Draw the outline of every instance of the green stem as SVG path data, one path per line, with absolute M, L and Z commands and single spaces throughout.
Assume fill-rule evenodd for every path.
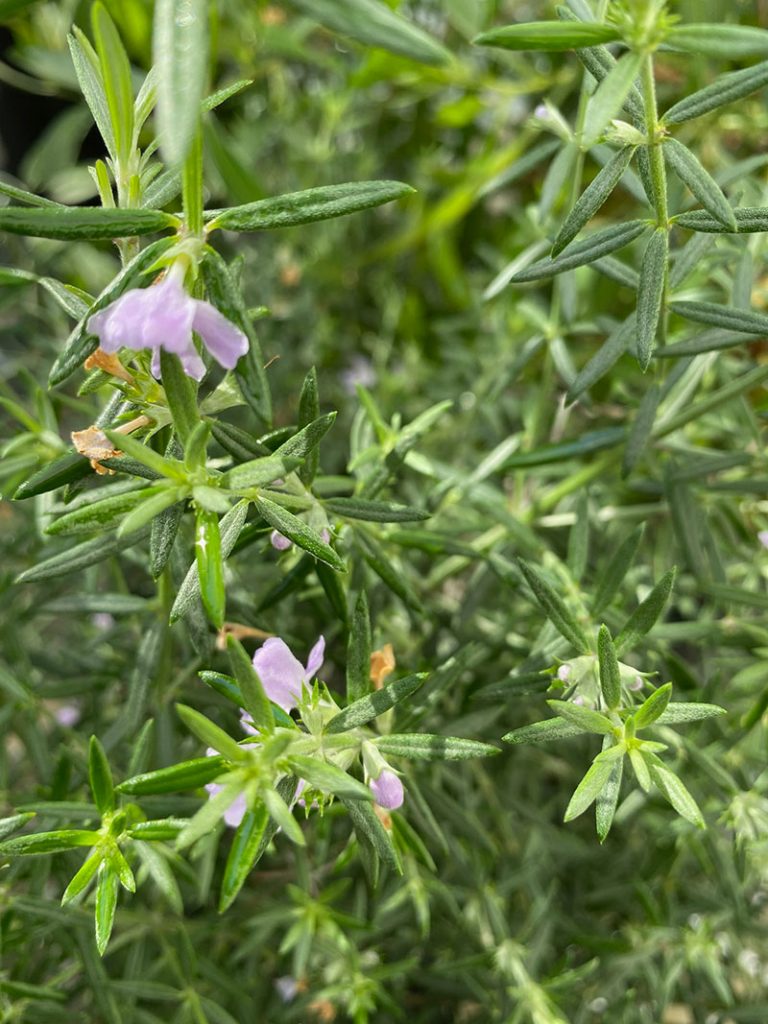
M 203 194 L 202 139 L 199 125 L 184 163 L 182 184 L 183 204 L 186 231 L 191 235 L 201 237 L 203 232 Z
M 642 84 L 645 109 L 646 129 L 653 195 L 658 227 L 668 230 L 669 224 L 666 171 L 662 150 L 656 98 L 653 58 L 652 54 L 648 54 L 643 58 L 642 71 Z

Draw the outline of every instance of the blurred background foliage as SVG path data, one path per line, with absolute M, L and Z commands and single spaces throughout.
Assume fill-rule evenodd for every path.
M 403 203 L 306 228 L 222 239 L 228 256 L 239 256 L 248 304 L 268 309 L 259 324 L 280 426 L 294 422 L 302 378 L 317 366 L 322 408 L 340 412 L 322 451 L 323 472 L 338 475 L 371 443 L 372 430 L 354 387 L 365 385 L 385 420 L 405 424 L 444 398 L 453 403 L 407 460 L 393 496 L 433 510 L 426 530 L 385 529 L 378 538 L 400 584 L 399 595 L 373 574 L 367 581 L 377 645 L 392 642 L 399 667 L 436 673 L 397 724 L 496 741 L 504 732 L 544 716 L 552 631 L 507 566 L 516 554 L 545 566 L 566 595 L 591 588 L 613 552 L 639 523 L 646 526 L 637 557 L 611 613 L 619 624 L 671 564 L 680 570 L 669 614 L 636 655 L 637 668 L 674 681 L 679 698 L 722 703 L 729 718 L 663 736 L 709 821 L 706 833 L 677 818 L 659 798 L 633 794 L 620 804 L 614 831 L 601 848 L 587 816 L 565 827 L 561 816 L 591 749 L 583 739 L 541 748 L 511 747 L 493 762 L 421 766 L 411 773 L 401 827 L 407 872 L 371 891 L 334 812 L 310 821 L 307 851 L 284 845 L 262 861 L 235 905 L 220 919 L 212 896 L 219 831 L 193 864 L 171 858 L 181 896 L 151 888 L 123 906 L 105 961 L 96 957 L 87 910 L 56 907 L 76 857 L 16 864 L 0 873 L 0 1020 L 33 1022 L 284 1021 L 714 1024 L 767 1021 L 768 777 L 765 772 L 765 708 L 768 703 L 766 553 L 756 535 L 768 527 L 768 472 L 764 455 L 766 391 L 760 382 L 627 452 L 627 439 L 654 379 L 663 391 L 655 422 L 667 422 L 767 361 L 762 339 L 642 373 L 629 354 L 575 404 L 564 401 L 574 377 L 633 306 L 633 291 L 585 266 L 558 282 L 503 288 L 505 269 L 523 250 L 553 235 L 573 197 L 574 172 L 553 167 L 559 143 L 545 99 L 573 125 L 583 73 L 575 55 L 509 53 L 470 46 L 476 33 L 504 23 L 555 16 L 551 3 L 413 0 L 399 9 L 449 49 L 451 61 L 434 67 L 349 41 L 307 17 L 304 4 L 225 0 L 212 14 L 215 87 L 246 77 L 253 83 L 208 118 L 205 131 L 209 207 L 340 181 L 394 177 L 418 189 Z M 43 527 L 54 497 L 0 503 L 0 724 L 0 781 L 8 808 L 35 804 L 49 828 L 76 818 L 83 791 L 86 736 L 105 736 L 137 686 L 156 724 L 153 765 L 196 753 L 171 711 L 180 694 L 222 718 L 235 718 L 194 680 L 200 655 L 176 629 L 152 661 L 149 642 L 166 602 L 133 549 L 72 579 L 15 586 L 14 576 L 44 555 Z M 88 31 L 87 2 L 22 3 L 3 29 L 0 110 L 3 179 L 68 203 L 95 202 L 87 165 L 102 153 L 73 72 L 65 37 L 75 22 Z M 70 387 L 46 395 L 43 382 L 68 330 L 67 317 L 49 290 L 0 281 L 4 494 L 67 447 L 69 432 L 92 423 L 99 404 Z M 229 618 L 283 636 L 303 653 L 323 631 L 330 642 L 325 678 L 333 686 L 343 679 L 344 633 L 312 571 L 276 602 L 274 590 L 299 559 L 276 554 L 265 542 L 228 562 Z M 740 205 L 767 205 L 768 121 L 764 91 L 682 127 L 679 134 Z M 752 235 L 719 239 L 693 264 L 686 295 L 766 309 L 765 241 Z M 68 244 L 1 236 L 0 261 L 98 294 L 118 266 L 111 244 Z M 656 80 L 662 109 L 731 66 L 711 59 L 663 53 Z M 151 4 L 148 0 L 105 0 L 139 73 L 150 67 Z M 606 223 L 642 215 L 636 194 L 617 191 L 599 216 Z M 729 21 L 768 26 L 768 4 L 746 0 L 727 4 Z M 725 11 L 713 0 L 674 3 L 682 19 L 719 22 Z M 128 772 L 132 737 L 115 736 L 111 753 L 118 771 Z M 156 797 L 157 813 L 182 813 L 197 800 Z M 587 157 L 582 184 L 597 170 Z M 76 707 L 75 727 L 60 711 Z

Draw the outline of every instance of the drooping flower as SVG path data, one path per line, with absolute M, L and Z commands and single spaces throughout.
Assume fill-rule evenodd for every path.
M 388 810 L 398 809 L 404 803 L 404 787 L 397 775 L 389 769 L 383 769 L 377 779 L 369 779 L 369 786 L 374 796 L 375 802 L 381 807 Z
M 116 353 L 121 347 L 152 349 L 152 373 L 158 378 L 160 374 L 160 349 L 179 355 L 186 374 L 200 381 L 205 371 L 205 366 L 194 345 L 193 330 L 197 333 L 214 359 L 226 369 L 232 369 L 248 350 L 248 339 L 240 329 L 208 302 L 192 298 L 183 285 L 185 271 L 182 262 L 176 262 L 171 268 L 162 282 L 144 289 L 132 289 L 90 317 L 86 329 L 99 337 L 101 348 L 107 353 Z
M 303 683 L 309 684 L 322 665 L 325 647 L 325 637 L 321 636 L 310 651 L 306 667 L 301 664 L 282 639 L 275 637 L 270 638 L 254 653 L 253 664 L 269 699 L 288 713 L 296 706 L 301 696 Z

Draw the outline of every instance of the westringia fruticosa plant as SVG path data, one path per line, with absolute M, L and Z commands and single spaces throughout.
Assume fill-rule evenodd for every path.
M 690 488 L 703 479 L 723 550 L 751 542 L 765 522 L 765 480 L 756 473 L 765 362 L 743 369 L 768 330 L 751 288 L 768 215 L 758 156 L 710 170 L 692 125 L 768 86 L 768 30 L 685 20 L 661 0 L 570 0 L 545 20 L 490 28 L 472 1 L 444 3 L 446 24 L 412 20 L 380 0 L 302 0 L 231 15 L 202 0 L 120 4 L 95 1 L 79 28 L 66 12 L 67 48 L 51 63 L 67 88 L 79 87 L 102 157 L 55 189 L 0 178 L 0 238 L 11 254 L 0 284 L 13 297 L 41 289 L 53 312 L 29 314 L 30 350 L 42 332 L 53 338 L 0 400 L 22 431 L 5 446 L 4 493 L 31 523 L 8 604 L 75 618 L 70 665 L 10 640 L 0 670 L 9 815 L 0 820 L 0 941 L 18 950 L 24 917 L 76 931 L 96 1020 L 153 1022 L 164 1017 L 134 1007 L 121 1016 L 120 997 L 172 1003 L 181 1020 L 231 1023 L 243 992 L 227 975 L 230 960 L 254 975 L 290 956 L 273 1019 L 421 1020 L 488 1020 L 566 1024 L 557 1002 L 567 992 L 580 1024 L 611 1008 L 615 1019 L 655 1024 L 680 977 L 699 970 L 726 1006 L 732 996 L 719 959 L 693 943 L 658 976 L 658 934 L 648 927 L 646 989 L 664 988 L 634 1016 L 585 985 L 605 951 L 573 915 L 574 955 L 551 947 L 548 862 L 581 833 L 544 820 L 550 796 L 568 823 L 594 806 L 597 835 L 578 863 L 601 857 L 610 830 L 631 824 L 679 837 L 681 866 L 725 856 L 704 826 L 713 807 L 740 841 L 768 836 L 768 814 L 744 747 L 719 760 L 685 734 L 712 736 L 732 701 L 696 675 L 694 648 L 727 647 L 718 665 L 745 690 L 744 736 L 762 720 L 768 697 L 748 691 L 760 665 L 731 660 L 768 649 L 764 626 L 732 617 L 732 607 L 768 607 L 749 565 L 731 574 Z M 532 106 L 497 152 L 466 143 L 466 177 L 455 183 L 436 155 L 402 158 L 399 129 L 355 106 L 357 91 L 388 84 L 452 129 L 492 131 L 479 108 L 530 94 Z M 303 49 L 307 21 L 371 53 L 310 130 L 267 111 L 294 89 L 313 112 L 316 78 L 333 64 L 325 52 L 295 81 L 285 70 Z M 30 958 L 23 982 L 0 976 L 0 1020 L 64 1020 L 58 993 L 78 972 L 63 966 L 44 978 Z M 464 271 L 454 227 L 474 203 L 517 187 L 529 202 L 494 208 Z M 693 56 L 745 64 L 686 91 L 684 73 L 659 74 L 669 58 L 691 66 Z M 383 364 L 345 357 L 366 331 L 393 346 L 394 383 L 382 384 Z M 255 17 L 274 50 L 258 69 L 239 18 Z M 65 244 L 74 261 L 101 259 L 93 291 L 45 239 Z M 718 800 L 699 804 L 679 776 L 699 769 L 712 781 Z M 136 911 L 135 892 L 160 893 L 174 924 Z M 382 137 L 381 152 L 358 154 L 350 138 L 359 125 Z M 226 965 L 199 958 L 189 931 L 199 925 Z M 46 750 L 50 720 L 74 738 L 61 757 Z M 524 695 L 549 695 L 550 717 L 520 715 Z M 226 47 L 243 77 L 213 89 Z M 632 999 L 633 975 L 609 970 L 620 1000 Z M 595 932 L 624 926 L 609 899 Z M 552 752 L 572 738 L 578 775 Z M 113 988 L 98 956 L 126 961 Z M 356 230 L 376 237 L 359 261 L 352 244 Z M 248 109 L 253 76 L 265 75 L 264 97 Z M 680 91 L 664 110 L 657 97 L 662 79 Z M 527 892 L 525 912 L 512 914 L 510 887 Z M 401 265 L 374 266 L 406 251 L 419 278 Z M 440 937 L 428 956 L 411 956 L 433 929 Z M 291 303 L 265 283 L 279 268 Z M 752 505 L 724 507 L 731 493 L 758 495 Z M 266 889 L 281 890 L 267 909 L 249 902 Z M 87 700 L 91 725 L 84 738 L 74 728 Z M 653 902 L 646 878 L 626 900 Z M 366 882 L 337 909 L 359 867 Z M 0 19 L 32 5 L 0 0 Z M 136 626 L 111 645 L 116 617 Z M 316 245 L 322 270 L 301 279 Z M 628 925 L 627 962 L 641 944 Z M 283 139 L 301 173 L 282 163 Z M 263 286 L 269 307 L 248 304 Z M 355 181 L 342 181 L 354 150 Z

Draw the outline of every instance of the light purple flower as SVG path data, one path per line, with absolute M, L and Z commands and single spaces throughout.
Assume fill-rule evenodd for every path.
M 557 671 L 557 677 L 559 680 L 564 682 L 568 680 L 572 670 L 571 665 L 567 663 L 563 663 L 565 664 L 560 665 Z
M 311 681 L 323 663 L 325 641 L 322 635 L 311 649 L 306 666 L 302 666 L 282 639 L 275 637 L 270 638 L 254 653 L 253 664 L 269 699 L 287 712 L 296 707 L 302 691 L 302 685 Z
M 388 810 L 398 809 L 404 803 L 404 788 L 401 781 L 394 772 L 384 769 L 377 778 L 369 780 L 369 786 L 373 793 L 375 802 L 381 807 Z
M 274 548 L 279 551 L 284 551 L 288 549 L 292 546 L 292 542 L 282 534 L 275 530 L 270 533 L 270 542 L 273 547 Z
M 357 353 L 352 359 L 350 366 L 341 372 L 340 377 L 345 393 L 355 395 L 357 384 L 369 389 L 376 384 L 377 376 L 370 359 Z
M 117 353 L 121 347 L 136 349 L 149 347 L 152 351 L 152 373 L 158 378 L 160 374 L 160 350 L 164 349 L 179 356 L 186 374 L 200 381 L 205 371 L 205 365 L 195 349 L 192 331 L 197 332 L 209 352 L 221 366 L 231 370 L 248 350 L 248 340 L 245 334 L 208 302 L 192 298 L 184 288 L 184 267 L 178 261 L 171 268 L 162 282 L 144 289 L 132 289 L 103 309 L 92 315 L 87 324 L 87 330 L 98 336 L 101 348 L 108 353 Z
M 64 704 L 55 709 L 53 713 L 54 717 L 58 724 L 66 728 L 70 728 L 77 724 L 82 716 L 79 707 L 73 704 Z
M 291 541 L 277 530 L 273 530 L 270 535 L 270 543 L 277 551 L 284 551 L 289 549 L 292 545 Z M 328 529 L 324 527 L 320 532 L 320 538 L 327 545 L 330 541 L 330 533 Z
M 764 530 L 759 532 L 757 536 L 759 540 L 764 547 L 768 548 L 768 530 Z

